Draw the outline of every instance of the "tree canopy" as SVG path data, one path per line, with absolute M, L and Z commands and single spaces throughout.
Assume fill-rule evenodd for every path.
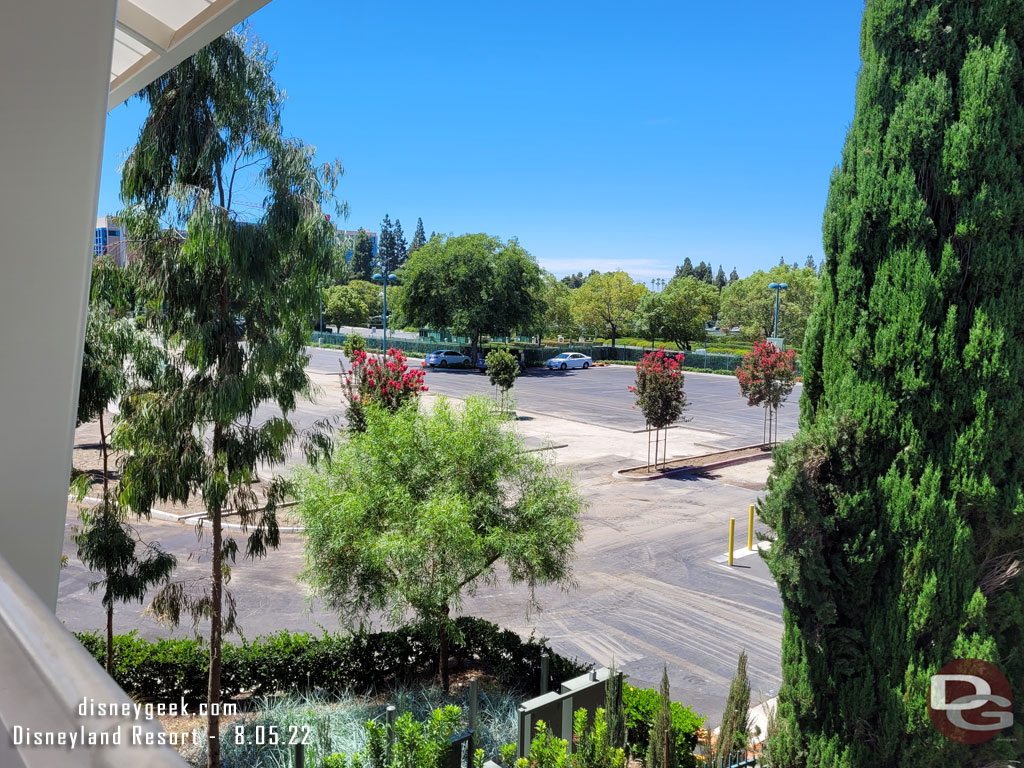
M 503 428 L 492 402 L 472 397 L 458 410 L 442 398 L 429 410 L 409 405 L 392 414 L 373 404 L 365 410 L 365 431 L 351 434 L 338 448 L 331 463 L 303 473 L 299 484 L 299 512 L 306 524 L 306 568 L 302 576 L 328 605 L 346 618 L 364 617 L 371 612 L 385 611 L 398 623 L 409 610 L 439 631 L 442 685 L 447 689 L 447 638 L 454 629 L 452 613 L 479 584 L 497 582 L 499 562 L 509 583 L 529 586 L 569 583 L 575 543 L 581 538 L 580 512 L 583 502 L 575 486 L 536 453 L 530 453 L 516 434 Z
M 789 286 L 779 294 L 778 335 L 786 339 L 788 345 L 797 348 L 801 347 L 808 319 L 813 307 L 818 287 L 818 276 L 815 270 L 782 265 L 773 268 L 767 272 L 760 270 L 747 277 L 730 283 L 722 292 L 719 319 L 727 326 L 739 326 L 746 337 L 752 340 L 764 338 L 772 335 L 775 311 L 776 292 L 768 287 L 771 282 L 785 283 Z
M 530 254 L 514 239 L 506 243 L 485 234 L 468 234 L 454 237 L 436 236 L 410 256 L 400 275 L 403 288 L 398 304 L 405 317 L 414 324 L 448 329 L 471 337 L 476 347 L 482 334 L 505 335 L 518 331 L 530 331 L 535 327 L 544 309 L 540 268 Z
M 572 314 L 576 323 L 585 328 L 609 332 L 613 347 L 622 330 L 634 319 L 634 315 L 642 299 L 649 292 L 644 283 L 635 283 L 625 271 L 593 274 L 578 288 L 572 294 Z
M 715 287 L 692 276 L 673 278 L 661 292 L 645 294 L 636 311 L 636 325 L 644 330 L 651 339 L 656 338 L 674 342 L 679 348 L 689 350 L 693 342 L 704 343 L 706 336 L 706 326 L 715 317 L 719 307 L 720 293 Z

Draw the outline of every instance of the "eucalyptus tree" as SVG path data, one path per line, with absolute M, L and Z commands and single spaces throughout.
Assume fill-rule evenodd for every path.
M 102 496 L 98 504 L 81 508 L 81 524 L 72 535 L 79 559 L 91 570 L 99 572 L 102 578 L 89 584 L 90 592 L 102 588 L 102 602 L 106 615 L 106 670 L 113 673 L 113 615 L 116 602 L 143 601 L 149 587 L 168 582 L 177 560 L 157 545 L 143 542 L 128 521 L 127 509 L 120 501 L 113 485 L 106 414 L 109 405 L 128 388 L 129 376 L 158 377 L 161 371 L 162 354 L 146 335 L 138 331 L 129 315 L 133 292 L 126 273 L 106 256 L 94 262 L 87 320 L 77 419 L 80 424 L 98 419 L 100 438 Z M 89 474 L 83 474 L 73 486 L 80 503 L 90 491 L 92 483 Z
M 223 588 L 241 546 L 222 527 L 229 508 L 245 531 L 244 555 L 259 558 L 280 544 L 276 509 L 287 489 L 282 478 L 268 480 L 263 500 L 252 488 L 259 465 L 282 462 L 288 449 L 299 440 L 311 460 L 329 446 L 323 424 L 301 435 L 288 416 L 311 387 L 304 370 L 309 323 L 319 304 L 319 288 L 331 267 L 336 232 L 322 209 L 331 202 L 342 171 L 338 163 L 315 166 L 313 148 L 283 135 L 280 117 L 283 95 L 272 77 L 273 64 L 264 45 L 237 33 L 221 37 L 139 93 L 150 109 L 123 170 L 122 193 L 127 206 L 122 220 L 135 241 L 140 293 L 160 310 L 149 315 L 149 330 L 162 342 L 167 356 L 166 372 L 151 384 L 127 392 L 114 440 L 126 453 L 120 497 L 137 512 L 145 513 L 158 499 L 182 502 L 201 496 L 208 518 L 198 530 L 210 534 L 210 579 L 206 586 L 171 583 L 153 599 L 156 612 L 175 624 L 185 612 L 196 624 L 208 618 L 210 645 L 208 692 L 209 766 L 219 765 L 219 714 L 222 634 L 236 629 L 234 598 Z M 237 189 L 258 186 L 264 196 L 256 216 L 250 202 L 237 199 Z M 281 414 L 259 421 L 255 409 L 268 402 Z

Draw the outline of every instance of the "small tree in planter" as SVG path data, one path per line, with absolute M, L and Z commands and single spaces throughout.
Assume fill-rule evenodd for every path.
M 648 472 L 651 468 L 650 453 L 650 431 L 654 427 L 654 467 L 658 467 L 658 454 L 661 443 L 661 431 L 679 420 L 686 405 L 682 367 L 684 356 L 667 354 L 662 346 L 658 350 L 645 353 L 636 367 L 636 384 L 628 388 L 636 395 L 636 406 L 643 412 L 647 424 L 649 440 Z M 667 454 L 667 436 L 662 453 L 663 463 Z
M 765 410 L 764 431 L 763 438 L 765 443 L 774 445 L 777 434 L 777 410 L 791 392 L 795 384 L 796 362 L 796 354 L 794 350 L 781 351 L 769 341 L 765 340 L 754 344 L 752 351 L 744 355 L 736 374 L 739 382 L 741 394 L 747 398 L 749 406 L 762 406 Z
M 514 385 L 515 380 L 519 373 L 519 364 L 513 355 L 504 349 L 495 349 L 488 354 L 485 361 L 487 368 L 487 374 L 491 384 L 500 391 L 500 405 L 502 413 L 506 413 L 508 393 Z
M 346 412 L 349 429 L 360 433 L 365 430 L 365 408 L 369 402 L 380 403 L 389 413 L 395 413 L 406 403 L 428 389 L 423 383 L 424 371 L 408 369 L 406 356 L 397 348 L 389 348 L 385 355 L 368 354 L 364 349 L 353 348 L 350 371 L 342 370 L 348 404 Z
M 463 409 L 455 409 L 443 398 L 429 411 L 408 405 L 391 415 L 377 402 L 365 407 L 365 431 L 352 433 L 340 443 L 331 464 L 299 472 L 299 512 L 306 523 L 306 569 L 302 576 L 328 605 L 350 621 L 386 612 L 397 624 L 413 613 L 429 631 L 436 632 L 441 686 L 449 690 L 449 640 L 458 629 L 451 612 L 481 584 L 496 584 L 500 579 L 526 587 L 535 606 L 538 585 L 570 585 L 575 545 L 583 533 L 579 518 L 584 502 L 572 481 L 537 454 L 529 452 L 515 432 L 501 429 L 492 405 L 482 398 L 469 398 Z

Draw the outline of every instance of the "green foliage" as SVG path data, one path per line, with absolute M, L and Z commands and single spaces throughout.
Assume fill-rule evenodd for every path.
M 605 699 L 604 716 L 607 724 L 608 742 L 611 746 L 624 748 L 626 743 L 626 730 L 623 700 L 623 687 L 622 674 L 617 671 L 614 662 L 609 670 L 608 683 L 605 688 L 606 695 Z
M 572 289 L 565 279 L 559 281 L 551 273 L 544 273 L 542 294 L 544 303 L 542 319 L 539 323 L 538 331 L 543 336 L 555 336 L 561 335 L 571 338 L 578 336 L 580 330 L 573 320 L 572 311 Z M 579 282 L 582 284 L 582 275 Z
M 506 336 L 513 332 L 528 331 L 535 326 L 544 309 L 540 270 L 532 256 L 513 239 L 506 243 L 483 234 L 468 234 L 456 237 L 435 236 L 409 258 L 401 274 L 404 290 L 398 301 L 398 307 L 408 322 L 418 325 L 449 329 L 456 334 L 469 336 L 475 349 L 482 334 Z
M 589 716 L 586 709 L 581 708 L 574 713 L 573 730 L 575 741 L 574 753 L 571 757 L 570 764 L 571 768 L 625 768 L 625 754 L 622 748 L 613 742 L 604 709 L 598 708 L 594 714 L 593 723 L 588 725 Z
M 659 705 L 650 730 L 646 764 L 646 768 L 678 768 L 678 756 L 673 743 L 671 703 L 669 681 L 666 667 L 664 667 L 659 696 Z
M 427 241 L 425 234 L 422 218 L 418 218 L 416 227 L 413 238 L 409 246 L 408 253 L 410 255 L 424 245 Z
M 675 277 L 694 277 L 694 269 L 690 257 L 685 257 L 683 264 L 676 268 Z
M 732 282 L 723 290 L 718 317 L 724 327 L 739 326 L 744 336 L 751 340 L 762 339 L 772 335 L 775 312 L 776 291 L 767 287 L 772 282 L 786 283 L 789 287 L 779 293 L 778 335 L 786 339 L 788 344 L 795 347 L 801 347 L 810 314 L 817 294 L 819 280 L 816 270 L 782 265 L 773 268 L 767 272 L 760 270 L 745 278 Z
M 799 435 L 777 450 L 761 517 L 778 534 L 767 557 L 784 605 L 783 682 L 779 692 L 780 733 L 773 741 L 774 765 L 832 767 L 1002 765 L 1020 757 L 1024 719 L 1018 702 L 1016 724 L 982 745 L 963 745 L 941 736 L 927 717 L 930 677 L 954 658 L 975 658 L 994 662 L 1011 682 L 1024 680 L 1024 581 L 1016 574 L 1024 532 L 1024 389 L 1020 340 L 1024 335 L 1024 172 L 1021 159 L 1024 146 L 1024 4 L 999 0 L 903 2 L 876 0 L 865 5 L 856 110 L 839 167 L 833 173 L 824 219 L 822 287 L 803 345 L 804 384 Z
M 306 568 L 302 576 L 319 596 L 347 619 L 382 611 L 397 620 L 410 611 L 439 631 L 441 685 L 447 689 L 447 641 L 455 627 L 449 614 L 477 584 L 497 582 L 496 566 L 501 561 L 512 584 L 525 583 L 532 592 L 535 585 L 569 581 L 574 547 L 581 534 L 580 511 L 583 501 L 572 483 L 524 446 L 516 433 L 502 429 L 494 407 L 484 399 L 470 398 L 458 412 L 442 397 L 428 413 L 408 406 L 392 414 L 373 404 L 365 410 L 365 432 L 350 433 L 328 465 L 300 474 L 298 482 L 299 512 L 306 524 Z
M 740 652 L 736 673 L 731 682 L 716 746 L 720 754 L 726 755 L 748 749 L 750 740 L 750 727 L 749 716 L 751 689 L 747 674 L 747 656 L 744 650 Z
M 641 689 L 624 683 L 623 690 L 623 702 L 629 751 L 634 756 L 646 756 L 651 742 L 651 732 L 656 718 L 662 706 L 662 697 L 656 689 Z M 699 730 L 704 721 L 703 717 L 697 715 L 689 708 L 677 702 L 670 702 L 671 726 L 678 765 L 684 768 L 693 768 L 696 764 L 692 753 L 697 746 Z
M 422 625 L 412 625 L 388 632 L 314 635 L 284 632 L 238 644 L 224 643 L 222 680 L 224 697 L 230 698 L 246 692 L 258 697 L 283 692 L 301 692 L 317 688 L 333 691 L 371 692 L 385 686 L 413 682 L 436 666 L 436 640 L 432 629 Z M 114 636 L 114 679 L 129 695 L 150 702 L 173 702 L 183 697 L 189 704 L 205 700 L 208 649 L 199 639 L 179 638 L 148 641 L 133 633 Z M 543 653 L 550 655 L 551 675 L 562 680 L 586 673 L 588 666 L 554 653 L 546 643 L 534 639 L 522 640 L 518 635 L 479 618 L 458 617 L 452 634 L 451 655 L 466 665 L 493 674 L 505 687 L 534 691 Z M 77 633 L 81 644 L 102 664 L 105 650 L 103 637 L 96 633 Z
M 704 343 L 706 337 L 706 326 L 715 316 L 718 310 L 720 294 L 715 287 L 694 277 L 676 277 L 661 292 L 645 294 L 636 311 L 635 325 L 651 338 L 665 339 L 673 342 L 677 348 L 690 350 L 692 342 Z
M 679 420 L 686 405 L 686 399 L 683 387 L 685 380 L 680 368 L 684 357 L 680 354 L 673 355 L 665 353 L 664 349 L 660 349 L 655 352 L 647 352 L 636 366 L 636 383 L 628 388 L 636 397 L 636 403 L 642 412 L 648 425 L 657 429 L 665 428 Z
M 367 307 L 369 316 L 380 316 L 383 310 L 382 286 L 373 282 L 357 279 L 349 281 L 347 287 L 354 291 L 357 296 L 359 301 Z M 393 288 L 389 286 L 389 314 L 391 311 L 391 292 Z
M 337 326 L 365 326 L 368 322 L 370 312 L 362 291 L 355 287 L 351 283 L 346 285 L 334 285 L 323 291 L 324 317 L 328 322 Z
M 350 360 L 351 369 L 342 371 L 346 403 L 346 417 L 349 430 L 355 432 L 365 431 L 366 426 L 366 409 L 372 406 L 380 407 L 387 413 L 395 413 L 405 405 L 414 404 L 421 393 L 428 390 L 423 384 L 424 372 L 420 370 L 409 370 L 405 354 L 392 347 L 382 355 L 369 354 L 360 349 L 353 349 Z
M 357 233 L 353 247 L 353 253 L 350 265 L 353 279 L 368 281 L 373 275 L 373 241 L 369 233 L 361 227 Z
M 593 330 L 609 330 L 613 348 L 620 331 L 633 321 L 634 315 L 643 297 L 648 291 L 644 283 L 635 283 L 626 272 L 619 271 L 602 274 L 593 274 L 578 288 L 572 292 L 572 316 L 577 325 Z
M 283 135 L 279 115 L 284 96 L 272 77 L 273 60 L 265 46 L 230 32 L 155 80 L 139 94 L 149 109 L 137 142 L 125 162 L 121 188 L 127 208 L 119 217 L 135 244 L 138 293 L 144 302 L 161 308 L 147 317 L 147 329 L 166 351 L 166 368 L 159 377 L 138 384 L 124 394 L 113 443 L 125 453 L 119 500 L 143 516 L 161 499 L 184 503 L 200 494 L 212 524 L 209 586 L 197 592 L 184 583 L 168 583 L 153 600 L 153 611 L 175 624 L 185 612 L 196 622 L 209 619 L 212 652 L 209 678 L 210 704 L 220 701 L 220 636 L 235 629 L 234 599 L 223 590 L 239 545 L 221 529 L 221 510 L 231 506 L 246 533 L 245 556 L 260 557 L 280 542 L 275 508 L 285 495 L 284 482 L 273 480 L 260 501 L 251 488 L 258 465 L 280 463 L 299 437 L 289 418 L 299 396 L 310 393 L 304 355 L 310 316 L 319 301 L 318 283 L 331 271 L 337 232 L 324 213 L 342 173 L 340 163 L 315 166 L 313 148 Z M 249 180 L 264 191 L 264 210 L 257 220 L 234 208 L 233 190 Z M 323 424 L 310 431 L 304 447 L 309 458 L 325 452 L 330 443 Z M 256 409 L 270 401 L 283 414 L 253 424 Z M 209 765 L 219 765 L 219 740 L 210 741 Z M 219 720 L 211 707 L 208 726 L 215 737 Z M 245 321 L 244 344 L 236 323 Z
M 365 338 L 361 334 L 354 333 L 347 336 L 342 348 L 346 357 L 351 361 L 357 351 L 365 352 L 367 348 L 367 343 Z
M 728 281 L 721 265 L 719 267 L 713 283 L 714 287 L 720 291 L 728 284 Z
M 519 364 L 517 359 L 505 349 L 493 349 L 484 360 L 487 367 L 487 374 L 491 385 L 500 389 L 503 395 L 513 387 L 515 380 L 519 374 Z

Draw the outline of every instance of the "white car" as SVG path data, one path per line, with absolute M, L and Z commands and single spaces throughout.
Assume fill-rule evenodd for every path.
M 571 352 L 565 352 L 546 361 L 545 367 L 552 370 L 557 369 L 565 370 L 571 368 L 578 368 L 587 369 L 591 366 L 593 362 L 591 357 L 579 353 Z
M 445 368 L 451 366 L 458 366 L 466 364 L 470 362 L 470 358 L 460 353 L 449 350 L 437 350 L 426 355 L 426 362 L 429 366 Z

